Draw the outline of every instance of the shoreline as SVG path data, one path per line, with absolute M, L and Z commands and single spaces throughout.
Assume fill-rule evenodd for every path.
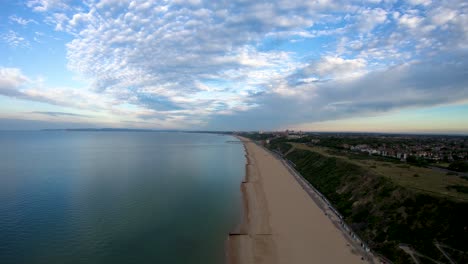
M 253 263 L 263 263 L 267 264 L 284 263 L 366 263 L 356 249 L 348 241 L 346 237 L 326 215 L 319 204 L 312 200 L 285 165 L 270 153 L 248 139 L 236 136 L 243 143 L 246 160 L 244 180 L 241 184 L 242 204 L 241 222 L 237 230 L 230 232 L 226 242 L 226 263 L 230 264 Z
M 245 165 L 245 173 L 243 181 L 241 182 L 240 189 L 242 197 L 241 222 L 237 230 L 229 233 L 226 251 L 226 263 L 230 264 L 253 263 L 258 263 L 273 264 L 278 263 L 276 258 L 274 241 L 271 238 L 271 229 L 268 220 L 267 202 L 259 181 L 257 167 L 256 169 L 254 158 L 250 153 L 246 144 L 250 140 L 236 136 L 234 136 L 242 142 L 244 149 L 246 162 Z

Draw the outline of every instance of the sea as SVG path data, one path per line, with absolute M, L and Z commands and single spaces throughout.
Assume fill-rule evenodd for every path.
M 169 132 L 108 132 L 86 131 L 4 131 L 0 133 L 0 263 L 6 264 L 13 263 L 151 263 L 169 264 L 188 263 L 218 264 L 224 262 L 225 255 L 224 248 L 228 233 L 236 228 L 241 218 L 241 199 L 240 185 L 245 173 L 244 147 L 232 136 L 212 134 Z

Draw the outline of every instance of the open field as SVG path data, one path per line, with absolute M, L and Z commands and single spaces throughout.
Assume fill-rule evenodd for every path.
M 300 143 L 290 143 L 295 148 L 309 150 L 330 157 L 340 158 L 357 165 L 376 174 L 389 178 L 394 182 L 404 187 L 438 196 L 442 196 L 455 199 L 468 201 L 468 193 L 458 192 L 453 188 L 447 188 L 450 186 L 455 186 L 459 185 L 468 187 L 468 181 L 458 176 L 452 175 L 447 175 L 447 173 L 427 168 L 419 167 L 410 165 L 403 162 L 393 161 L 394 162 L 376 160 L 369 156 L 368 160 L 362 155 L 358 155 L 335 151 L 322 147 L 313 147 Z

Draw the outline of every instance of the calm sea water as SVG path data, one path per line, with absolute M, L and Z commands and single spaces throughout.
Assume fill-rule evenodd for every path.
M 224 259 L 224 244 L 227 234 L 239 223 L 241 199 L 240 183 L 244 175 L 244 155 L 242 145 L 225 142 L 236 139 L 231 137 L 208 134 L 133 132 L 0 132 L 0 263 L 217 263 L 222 263 Z

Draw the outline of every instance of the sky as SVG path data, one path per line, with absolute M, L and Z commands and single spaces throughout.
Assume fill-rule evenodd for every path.
M 468 134 L 468 2 L 461 0 L 346 0 L 210 1 L 197 0 L 151 1 L 97 0 L 38 0 L 16 1 L 2 1 L 0 12 L 0 130 L 95 127 L 207 130 L 278 130 L 400 132 Z

